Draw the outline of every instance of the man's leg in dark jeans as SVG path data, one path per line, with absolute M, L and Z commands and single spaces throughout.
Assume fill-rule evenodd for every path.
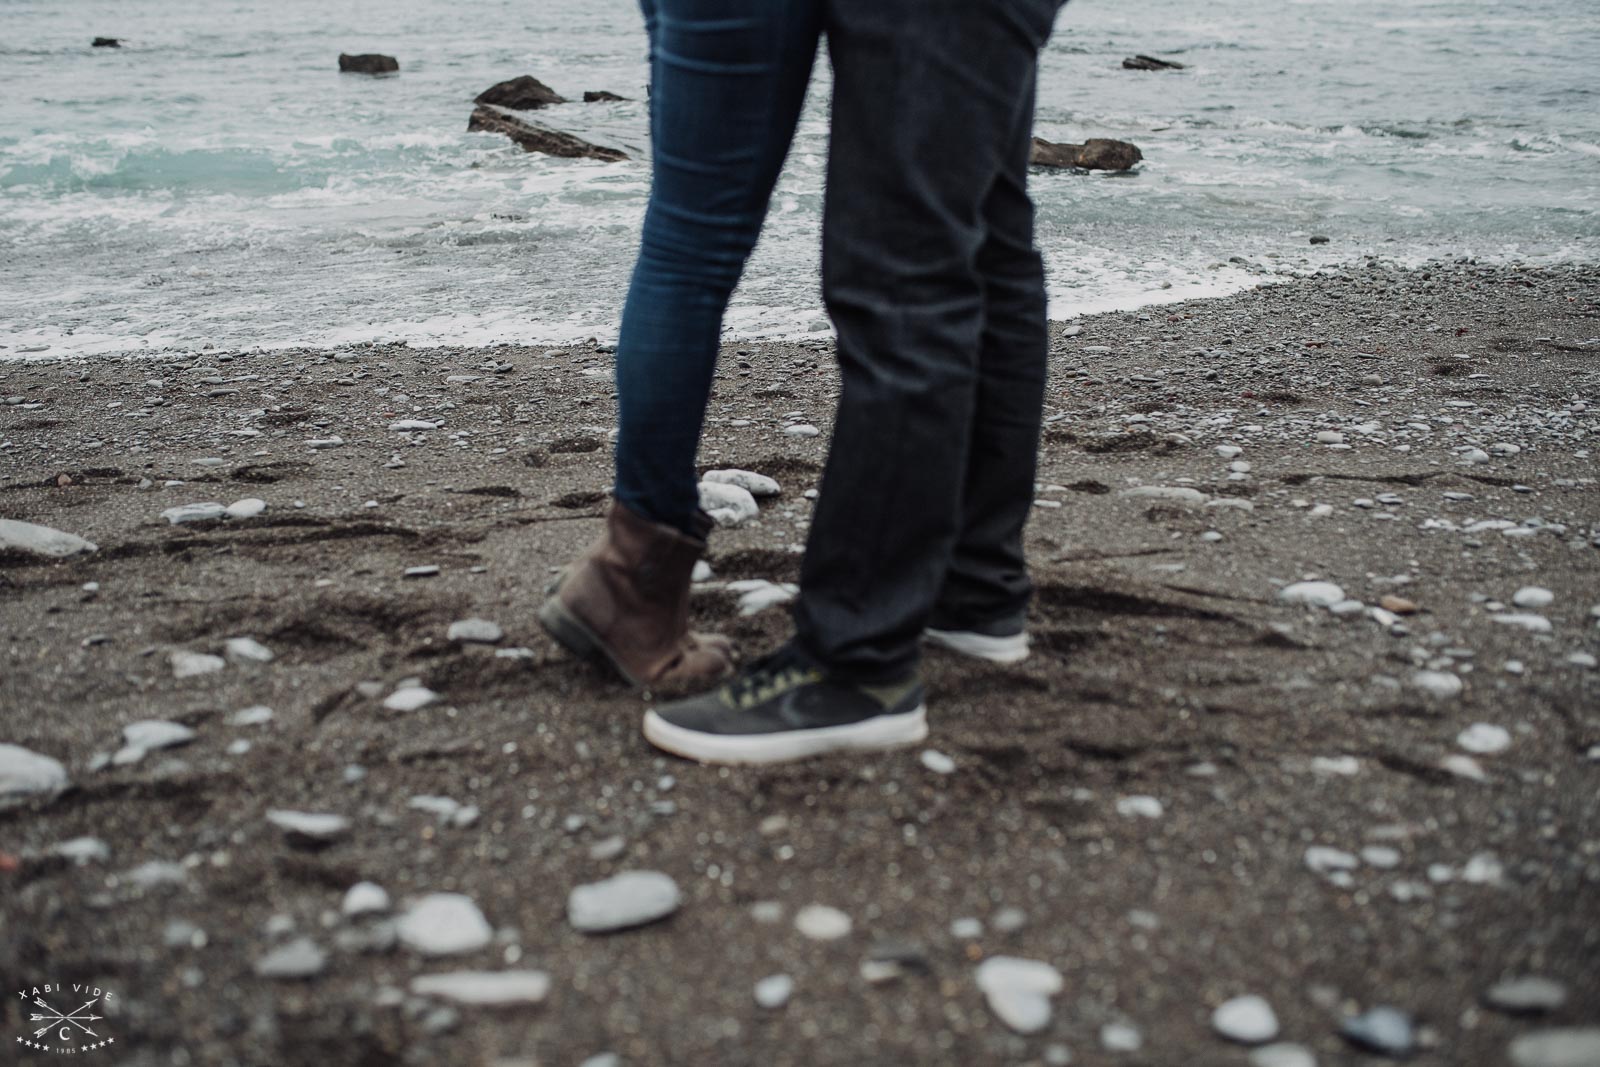
M 962 500 L 960 530 L 930 626 L 949 631 L 994 629 L 1020 633 L 1032 590 L 1023 549 L 1024 528 L 1032 508 L 1048 354 L 1047 319 L 1042 260 L 1033 243 L 1034 208 L 1025 188 L 1033 122 L 1034 96 L 1030 90 L 1014 120 L 1005 166 L 987 196 L 983 213 L 987 236 L 977 258 L 984 291 L 984 323 L 979 362 L 979 379 Z
M 1003 588 L 1020 609 L 1027 596 L 1025 574 L 1005 575 L 1020 562 L 1020 529 L 1032 497 L 1033 459 L 1044 370 L 1042 281 L 1031 253 L 1031 222 L 1016 211 L 1026 164 L 1018 164 L 1019 126 L 1032 95 L 1038 50 L 1048 35 L 1057 7 L 1053 0 L 840 0 L 830 5 L 826 27 L 834 70 L 835 109 L 824 232 L 824 293 L 837 330 L 843 388 L 828 466 L 808 545 L 796 618 L 800 648 L 832 677 L 865 682 L 893 681 L 914 671 L 919 638 L 955 562 L 953 593 L 992 597 Z M 962 508 L 972 482 L 983 482 L 969 510 Z

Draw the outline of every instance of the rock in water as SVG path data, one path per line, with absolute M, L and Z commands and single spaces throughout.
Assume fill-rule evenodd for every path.
M 436 956 L 472 952 L 487 946 L 492 938 L 492 929 L 474 902 L 465 895 L 453 893 L 436 893 L 424 897 L 412 904 L 398 922 L 397 932 L 402 944 L 423 955 Z
M 681 905 L 681 894 L 674 880 L 662 873 L 653 871 L 624 871 L 608 879 L 574 888 L 568 897 L 568 920 L 574 928 L 585 933 L 603 933 L 626 929 L 657 921 L 674 913 Z
M 305 979 L 315 977 L 326 968 L 327 954 L 309 938 L 300 937 L 270 952 L 255 963 L 255 973 L 261 977 L 279 979 Z
M 393 57 L 380 54 L 347 54 L 341 53 L 339 57 L 339 68 L 341 72 L 371 74 L 382 74 L 399 72 L 399 62 Z
M 1567 990 L 1562 984 L 1547 978 L 1536 976 L 1524 976 L 1501 981 L 1487 991 L 1484 998 L 1488 1005 L 1507 1014 L 1536 1014 L 1560 1009 L 1567 1002 Z
M 1050 997 L 1061 992 L 1064 983 L 1061 975 L 1054 967 L 1040 961 L 1006 956 L 994 956 L 984 961 L 977 969 L 975 979 L 990 1008 L 1003 1023 L 1017 1033 L 1030 1034 L 1038 1032 L 1048 1025 L 1051 1015 Z
M 473 112 L 469 120 L 468 130 L 504 134 L 529 153 L 535 151 L 565 158 L 590 158 L 610 162 L 626 160 L 628 155 L 618 150 L 595 145 L 572 135 L 533 123 L 490 105 L 479 105 Z
M 1233 998 L 1216 1008 L 1212 1016 L 1212 1027 L 1222 1036 L 1242 1044 L 1255 1045 L 1270 1041 L 1278 1035 L 1279 1023 L 1269 1003 L 1260 996 L 1251 994 Z
M 1339 1029 L 1340 1035 L 1353 1044 L 1370 1051 L 1393 1057 L 1405 1057 L 1415 1048 L 1415 1029 L 1409 1016 L 1393 1007 L 1377 1006 L 1360 1015 L 1342 1020 Z
M 1081 144 L 1049 142 L 1034 136 L 1030 156 L 1030 164 L 1038 166 L 1094 170 L 1127 171 L 1143 160 L 1141 150 L 1131 143 L 1114 139 L 1090 138 Z
M 474 104 L 490 105 L 517 110 L 533 110 L 568 101 L 532 75 L 524 75 L 495 84 L 474 98 Z M 585 94 L 586 101 L 589 94 Z
M 538 1004 L 546 998 L 551 984 L 548 973 L 532 970 L 512 970 L 508 971 L 466 971 L 416 976 L 410 983 L 411 992 L 416 995 L 438 997 L 469 1005 L 496 1006 L 515 1004 Z
M 729 527 L 737 526 L 759 515 L 759 507 L 750 491 L 736 484 L 702 481 L 699 486 L 700 505 L 712 518 L 718 526 Z
M 584 103 L 603 102 L 620 102 L 629 99 L 611 92 L 603 91 L 584 91 L 583 98 Z
M 1124 59 L 1121 66 L 1125 69 L 1145 71 L 1178 70 L 1187 69 L 1184 64 L 1142 54 L 1138 54 L 1133 57 Z
M 98 551 L 98 546 L 78 536 L 48 527 L 15 520 L 0 519 L 0 553 L 12 551 L 45 558 L 65 558 L 76 554 Z
M 0 809 L 33 796 L 53 796 L 65 789 L 69 780 L 64 767 L 59 761 L 16 745 L 0 742 Z
M 1594 1067 L 1600 1063 L 1600 1027 L 1567 1027 L 1534 1032 L 1522 1035 L 1513 1040 L 1510 1047 L 1510 1059 L 1513 1067 Z
M 92 42 L 92 47 L 101 48 L 121 48 L 121 39 L 109 37 L 96 36 Z

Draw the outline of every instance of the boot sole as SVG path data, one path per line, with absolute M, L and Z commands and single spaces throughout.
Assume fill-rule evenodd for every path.
M 875 716 L 859 723 L 770 734 L 740 735 L 705 734 L 674 725 L 652 711 L 645 713 L 643 734 L 650 743 L 663 750 L 700 763 L 726 765 L 757 765 L 796 761 L 835 752 L 875 752 L 916 745 L 928 736 L 925 704 L 908 712 Z
M 967 656 L 998 664 L 1015 664 L 1027 659 L 1030 653 L 1028 636 L 1026 632 L 1004 637 L 999 637 L 969 632 L 936 630 L 931 628 L 924 631 L 924 638 L 931 644 Z
M 580 659 L 605 665 L 633 687 L 642 688 L 644 684 L 633 677 L 613 655 L 605 643 L 579 619 L 561 603 L 558 597 L 552 596 L 544 602 L 537 614 L 539 622 L 554 640 L 569 652 Z

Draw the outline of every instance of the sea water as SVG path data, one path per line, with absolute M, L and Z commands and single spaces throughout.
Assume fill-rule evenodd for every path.
M 558 343 L 614 335 L 649 186 L 645 46 L 640 16 L 631 0 L 0 0 L 0 359 L 137 351 L 228 349 L 404 340 L 414 344 Z M 1042 60 L 1037 134 L 1055 141 L 1112 136 L 1137 143 L 1146 161 L 1127 175 L 1037 171 L 1032 177 L 1055 317 L 1217 294 L 1374 255 L 1405 262 L 1460 255 L 1545 263 L 1600 259 L 1600 11 L 1592 0 L 1074 0 Z M 830 84 L 823 60 L 760 245 L 727 317 L 732 337 L 826 336 L 817 272 Z M 473 97 L 491 84 L 527 72 L 578 102 L 586 89 L 618 92 L 625 102 L 559 105 L 534 117 L 635 157 L 618 164 L 527 155 L 499 135 L 466 132 Z M 402 65 L 396 77 L 340 75 L 339 52 L 388 52 Z M 1183 72 L 1126 72 L 1119 61 L 1141 51 L 1185 62 Z M 90 48 L 95 34 L 124 38 L 120 49 Z

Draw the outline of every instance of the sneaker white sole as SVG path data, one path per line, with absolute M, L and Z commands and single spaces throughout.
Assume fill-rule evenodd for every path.
M 647 740 L 662 750 L 702 763 L 733 765 L 770 764 L 800 760 L 834 752 L 879 751 L 919 744 L 928 736 L 925 705 L 906 713 L 876 716 L 858 723 L 769 734 L 741 735 L 706 734 L 676 726 L 651 711 L 644 716 L 643 731 Z
M 1026 659 L 1030 652 L 1027 632 L 1001 637 L 985 635 L 971 632 L 930 629 L 924 630 L 924 637 L 931 644 L 968 656 L 999 664 L 1014 664 Z

